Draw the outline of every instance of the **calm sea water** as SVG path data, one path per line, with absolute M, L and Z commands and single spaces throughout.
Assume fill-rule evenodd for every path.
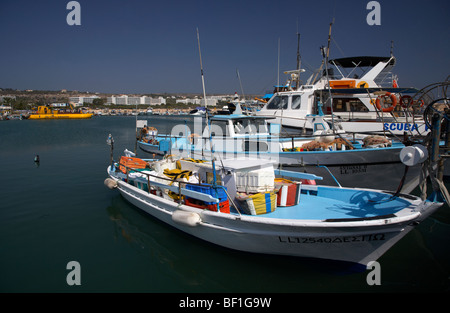
M 49 121 L 13 120 L 0 122 L 0 163 L 2 176 L 0 182 L 0 292 L 226 292 L 274 293 L 327 292 L 367 292 L 450 291 L 450 208 L 445 206 L 411 232 L 379 260 L 381 267 L 381 285 L 369 286 L 365 280 L 370 271 L 351 271 L 337 264 L 287 257 L 260 255 L 233 251 L 209 244 L 177 231 L 147 215 L 125 201 L 118 192 L 107 189 L 103 184 L 111 152 L 105 141 L 110 132 L 115 140 L 114 154 L 117 159 L 125 149 L 134 150 L 135 132 L 135 117 L 95 117 L 89 120 L 69 120 Z M 174 124 L 193 123 L 189 117 L 148 116 L 149 124 L 163 132 L 169 132 Z M 66 279 L 72 268 L 66 268 L 70 260 L 80 263 L 81 285 L 68 286 Z M 40 157 L 39 167 L 33 162 L 36 154 Z M 145 153 L 138 151 L 138 156 L 149 157 Z

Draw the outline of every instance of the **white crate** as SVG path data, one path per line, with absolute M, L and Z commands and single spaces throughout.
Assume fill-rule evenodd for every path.
M 236 171 L 236 177 L 235 175 L 236 183 L 236 187 L 237 191 L 241 192 L 252 193 L 257 193 L 261 192 L 270 191 L 274 189 L 274 174 L 273 169 L 267 169 L 264 168 L 260 169 L 245 171 Z

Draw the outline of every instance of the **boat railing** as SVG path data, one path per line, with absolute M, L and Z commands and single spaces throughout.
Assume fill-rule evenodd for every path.
M 241 215 L 238 207 L 235 203 L 225 187 L 221 185 L 213 185 L 201 183 L 185 182 L 177 181 L 174 179 L 167 178 L 140 171 L 121 163 L 114 162 L 113 164 L 117 164 L 116 168 L 123 167 L 126 169 L 126 182 L 130 185 L 130 179 L 129 174 L 133 172 L 145 175 L 147 184 L 148 194 L 151 194 L 151 186 L 169 190 L 177 194 L 178 196 L 178 203 L 182 205 L 182 196 L 185 196 L 207 202 L 214 202 L 217 206 L 217 212 L 220 212 L 219 205 L 220 200 L 212 195 L 199 192 L 182 187 L 182 184 L 187 185 L 204 186 L 210 186 L 214 188 L 221 188 L 225 193 L 232 206 L 236 209 L 237 213 Z M 274 174 L 280 176 L 308 180 L 323 180 L 323 177 L 310 173 L 295 172 L 287 170 L 278 169 L 274 169 Z M 325 166 L 317 164 L 316 166 L 326 170 L 336 183 L 338 187 L 342 188 L 342 186 L 328 168 Z M 166 184 L 151 180 L 150 177 L 162 180 L 169 182 Z M 179 183 L 178 186 L 171 184 L 175 182 Z
M 241 137 L 219 136 L 211 136 L 213 137 L 205 136 L 195 136 L 196 140 L 209 141 L 212 139 L 217 140 L 221 139 L 225 139 L 230 140 L 230 139 L 237 140 L 259 140 L 263 139 L 269 141 L 276 141 L 279 139 L 309 139 L 313 140 L 317 137 L 328 137 L 334 135 L 341 137 L 343 135 L 338 132 L 334 133 L 330 132 L 331 133 L 311 134 L 299 134 L 295 133 L 291 134 L 285 133 L 281 134 L 272 134 L 268 133 L 264 134 L 250 134 L 251 137 Z M 177 140 L 180 139 L 188 139 L 189 143 L 192 144 L 194 140 L 192 140 L 193 136 L 192 135 L 188 136 L 162 135 L 162 139 L 168 140 L 173 143 L 175 148 L 184 143 Z M 370 132 L 359 131 L 355 133 L 368 133 Z M 354 133 L 349 131 L 348 133 Z
M 208 144 L 211 140 L 222 140 L 244 141 L 249 143 L 244 146 L 243 152 L 258 151 L 258 152 L 265 151 L 270 152 L 268 148 L 273 146 L 271 144 L 284 143 L 283 150 L 271 151 L 278 153 L 289 151 L 289 150 L 294 151 L 299 143 L 299 140 L 305 143 L 309 140 L 313 141 L 323 137 L 335 136 L 335 139 L 341 139 L 350 149 L 354 149 L 360 146 L 356 137 L 358 135 L 382 135 L 394 138 L 400 142 L 405 142 L 409 139 L 406 136 L 407 134 L 402 138 L 395 134 L 389 129 L 377 132 L 369 131 L 355 131 L 357 132 L 347 131 L 344 133 L 336 132 L 332 133 L 312 134 L 305 135 L 303 134 L 276 134 L 276 136 L 265 136 L 239 137 L 215 136 L 211 137 L 195 136 L 196 137 L 183 136 L 165 135 L 163 138 L 171 142 L 163 154 L 172 154 L 172 149 L 185 148 L 184 144 L 193 145 L 187 149 L 191 151 L 195 150 L 198 153 L 209 153 Z M 267 142 L 267 149 L 261 148 L 260 141 Z M 258 143 L 258 145 L 252 145 L 253 142 Z M 188 141 L 180 141 L 180 139 L 185 139 Z M 290 142 L 290 149 L 288 143 L 288 142 Z
M 226 194 L 229 201 L 230 201 L 240 215 L 239 210 L 229 195 L 226 189 L 224 186 L 218 185 L 212 185 L 199 183 L 176 181 L 176 178 L 172 179 L 159 176 L 137 170 L 126 165 L 121 163 L 114 162 L 117 168 L 121 166 L 126 169 L 126 179 L 128 184 L 130 180 L 129 174 L 134 172 L 146 175 L 147 179 L 148 193 L 151 194 L 151 186 L 166 189 L 175 193 L 178 194 L 178 203 L 181 204 L 182 196 L 187 196 L 199 200 L 207 202 L 214 202 L 219 206 L 219 199 L 207 194 L 184 188 L 182 184 L 186 185 L 207 186 L 211 186 L 214 188 L 220 188 L 224 190 Z M 151 181 L 150 177 L 166 181 L 171 184 L 165 184 L 155 181 Z M 171 183 L 178 182 L 178 186 Z

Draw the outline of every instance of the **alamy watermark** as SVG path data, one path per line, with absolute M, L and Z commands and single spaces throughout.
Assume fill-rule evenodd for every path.
M 171 131 L 172 142 L 170 154 L 191 158 L 211 158 L 212 154 L 217 159 L 231 159 L 242 158 L 257 159 L 262 158 L 270 160 L 275 163 L 279 162 L 280 143 L 279 136 L 267 123 L 258 123 L 252 119 L 245 118 L 239 119 L 234 119 L 231 127 L 227 120 L 221 121 L 213 121 L 209 124 L 205 123 L 203 117 L 195 117 L 193 130 L 185 124 L 179 124 L 174 126 Z
M 67 14 L 66 21 L 69 26 L 77 25 L 77 26 L 81 25 L 81 4 L 77 1 L 71 1 L 66 4 L 66 9 L 71 11 Z M 371 26 L 376 25 L 381 25 L 381 4 L 377 1 L 371 1 L 366 4 L 366 9 L 371 11 L 367 15 L 366 20 L 367 24 Z
M 67 274 L 66 278 L 66 281 L 69 286 L 77 285 L 81 285 L 81 267 L 79 262 L 75 261 L 70 261 L 69 263 L 68 261 L 66 268 L 68 270 L 72 270 Z
M 79 2 L 77 1 L 71 1 L 67 3 L 66 8 L 68 10 L 72 10 L 67 14 L 66 21 L 69 26 L 79 25 L 77 26 L 81 25 L 81 7 Z
M 373 270 L 367 274 L 366 280 L 367 284 L 371 286 L 376 285 L 381 285 L 381 268 L 380 263 L 379 263 L 375 261 L 370 261 L 367 265 L 366 269 L 370 269 Z
M 369 3 L 368 1 L 366 8 L 367 10 L 371 10 L 368 14 L 366 18 L 366 20 L 367 24 L 371 26 L 376 25 L 381 25 L 381 7 L 379 2 L 377 1 L 370 1 Z

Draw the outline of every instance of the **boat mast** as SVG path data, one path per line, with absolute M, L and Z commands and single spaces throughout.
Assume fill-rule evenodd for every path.
M 211 159 L 213 171 L 213 184 L 212 182 L 213 187 L 216 187 L 216 173 L 214 157 L 214 151 L 212 141 L 211 126 L 210 128 L 209 116 L 207 108 L 206 93 L 205 89 L 204 76 L 202 63 L 201 50 L 200 46 L 199 31 L 197 27 L 197 37 L 199 53 L 200 62 L 201 74 L 202 82 L 203 94 L 205 103 L 205 107 L 206 111 L 205 114 L 210 140 Z M 219 206 L 219 204 L 217 204 L 217 210 L 220 211 Z
M 332 26 L 334 22 L 334 17 L 333 20 L 330 24 L 329 28 L 328 41 L 326 51 L 326 53 L 324 53 L 324 47 L 322 47 L 322 53 L 325 60 L 325 65 L 326 77 L 328 86 L 330 105 L 332 121 L 332 127 L 333 133 L 335 132 L 334 125 L 334 124 L 333 103 L 329 79 L 328 65 L 329 55 L 330 46 L 331 38 L 331 34 Z
M 236 71 L 239 82 L 241 90 L 241 93 L 244 100 L 245 100 L 245 96 L 244 91 L 243 89 L 241 80 L 239 71 L 237 68 Z
M 280 65 L 280 38 L 278 38 L 278 52 L 277 69 L 277 88 L 278 88 L 280 83 L 279 82 Z
M 297 29 L 297 70 L 298 72 L 296 82 L 296 88 L 298 89 L 300 86 L 300 80 L 299 75 L 300 77 L 301 59 L 299 47 L 300 41 L 300 32 L 299 34 Z
M 206 96 L 205 87 L 204 76 L 202 63 L 202 59 L 200 46 L 199 31 L 197 27 L 197 38 L 198 42 L 199 56 L 200 60 L 201 76 L 202 81 L 203 93 L 205 104 L 206 113 L 206 117 L 208 117 L 207 106 Z

